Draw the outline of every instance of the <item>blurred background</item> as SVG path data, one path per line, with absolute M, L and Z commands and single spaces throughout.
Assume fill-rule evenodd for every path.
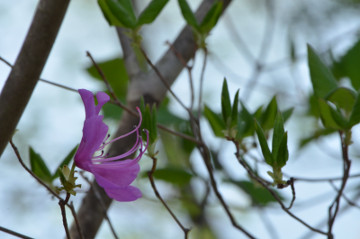
M 209 54 L 208 64 L 205 73 L 204 102 L 215 111 L 220 111 L 221 86 L 225 76 L 228 81 L 231 98 L 239 88 L 241 100 L 252 110 L 266 103 L 276 94 L 280 109 L 295 107 L 295 112 L 286 125 L 289 136 L 290 159 L 284 170 L 285 175 L 312 178 L 339 177 L 342 172 L 340 142 L 337 135 L 333 134 L 300 148 L 301 140 L 310 136 L 316 128 L 317 121 L 306 115 L 308 97 L 312 91 L 307 64 L 306 44 L 311 44 L 327 63 L 339 58 L 359 40 L 360 26 L 360 2 L 355 0 L 300 0 L 296 1 L 276 0 L 235 0 L 229 7 L 207 39 Z M 104 89 L 103 83 L 95 80 L 86 70 L 92 65 L 85 51 L 89 51 L 99 63 L 122 55 L 115 29 L 106 22 L 95 0 L 77 0 L 71 2 L 63 24 L 42 75 L 44 79 L 76 89 L 85 88 L 95 92 Z M 28 162 L 29 145 L 42 156 L 54 172 L 58 164 L 74 146 L 80 142 L 84 117 L 84 109 L 78 94 L 43 82 L 39 82 L 17 128 L 14 140 L 24 160 Z M 0 160 L 0 226 L 11 229 L 34 238 L 65 238 L 59 206 L 56 201 L 22 169 L 9 145 Z M 120 238 L 183 238 L 183 233 L 156 198 L 146 177 L 141 177 L 135 181 L 145 196 L 135 202 L 125 203 L 114 202 L 109 211 L 109 216 Z M 315 234 L 308 235 L 309 230 L 282 212 L 277 203 L 271 203 L 265 207 L 254 206 L 247 194 L 232 185 L 219 181 L 219 187 L 239 223 L 259 238 L 325 238 Z M 31 22 L 38 1 L 30 0 L 0 1 L 0 57 L 14 63 Z M 156 21 L 142 28 L 143 44 L 154 63 L 167 49 L 166 41 L 173 41 L 185 24 L 176 0 L 170 0 Z M 298 182 L 296 186 L 297 197 L 293 212 L 312 225 L 325 227 L 328 208 L 336 192 L 328 182 L 316 183 Z M 219 238 L 224 239 L 245 238 L 243 234 L 233 227 L 214 195 L 210 195 L 206 213 L 208 228 L 202 231 L 194 227 L 189 238 Z M 208 125 L 204 120 L 204 131 L 208 145 L 218 153 L 219 160 L 228 173 L 238 180 L 247 178 L 245 172 L 234 158 L 234 146 L 214 137 Z M 335 238 L 359 238 L 360 230 L 358 223 L 360 212 L 358 207 L 348 207 L 342 202 L 342 212 L 337 219 L 334 229 Z M 158 180 L 159 191 L 187 227 L 193 227 L 193 222 L 181 202 L 178 192 L 172 184 Z M 187 104 L 190 102 L 187 72 L 183 71 L 171 89 Z M 351 147 L 350 156 L 353 160 L 351 174 L 359 173 L 359 131 L 357 127 L 353 133 L 354 143 Z M 195 150 L 190 156 L 191 163 L 198 174 L 207 178 L 207 173 L 198 154 Z M 197 90 L 201 71 L 203 54 L 198 52 L 193 62 L 193 76 Z M 176 116 L 186 118 L 184 110 L 170 97 L 169 109 Z M 352 198 L 358 192 L 359 181 L 356 177 L 350 181 L 346 195 Z M 10 71 L 7 65 L 0 61 L 0 87 L 2 87 Z M 73 200 L 77 209 L 88 187 L 85 181 Z M 97 238 L 112 238 L 108 225 L 104 222 Z M 143 174 L 150 169 L 152 160 L 145 158 L 140 162 Z M 190 182 L 202 194 L 205 189 L 197 178 Z M 288 204 L 291 198 L 291 191 L 287 189 L 280 192 Z M 164 150 L 160 141 L 160 168 L 162 158 L 170 157 Z M 113 133 L 116 128 L 116 120 L 107 119 Z M 188 1 L 194 11 L 201 1 Z M 138 1 L 138 5 L 141 10 L 150 1 Z M 14 238 L 1 231 L 0 238 Z M 260 165 L 266 178 L 267 165 Z

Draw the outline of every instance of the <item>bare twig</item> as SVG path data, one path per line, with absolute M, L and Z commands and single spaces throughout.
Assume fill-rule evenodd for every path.
M 345 194 L 344 192 L 342 195 L 342 197 L 349 205 L 357 208 L 360 209 L 360 205 L 357 204 L 349 199 Z M 339 192 L 339 190 L 332 181 L 330 181 L 330 185 L 332 186 L 335 191 Z
M 25 170 L 40 184 L 48 190 L 48 192 L 58 199 L 60 200 L 64 200 L 55 192 L 46 184 L 39 178 L 27 167 L 23 161 L 19 152 L 17 148 L 14 144 L 12 140 L 12 139 L 9 141 L 20 163 Z
M 99 74 L 104 83 L 105 83 L 106 87 L 114 100 L 115 100 L 115 104 L 119 105 L 121 108 L 127 111 L 135 116 L 137 116 L 137 113 L 134 111 L 130 109 L 124 104 L 120 101 L 114 92 L 104 73 L 103 72 L 90 53 L 88 50 L 86 53 L 87 55 L 90 59 L 95 68 Z
M 288 180 L 287 184 L 291 186 L 292 195 L 292 199 L 288 208 L 286 209 L 290 210 L 292 207 L 295 201 L 296 197 L 296 193 L 294 184 L 294 180 L 291 176 L 290 180 Z
M 59 200 L 59 204 L 61 211 L 63 221 L 63 225 L 66 233 L 67 239 L 71 239 L 71 238 L 67 222 L 67 220 L 65 206 L 68 202 L 70 198 L 70 193 L 67 193 L 66 196 L 65 200 Z
M 69 239 L 70 237 L 70 233 L 69 233 L 66 221 L 66 215 L 64 205 L 68 206 L 71 210 L 77 226 L 77 231 L 79 235 L 79 238 L 83 238 L 80 226 L 79 226 L 76 214 L 72 204 L 71 205 L 68 203 L 70 196 L 68 192 L 65 200 L 63 199 L 46 184 L 39 178 L 27 167 L 23 161 L 21 156 L 17 148 L 11 139 L 10 141 L 9 141 L 18 159 L 18 160 L 22 166 L 32 177 L 36 179 L 36 181 L 48 190 L 48 192 L 58 199 L 59 201 L 59 205 L 60 205 L 63 218 L 63 222 L 67 236 Z
M 168 91 L 181 106 L 187 111 L 189 111 L 189 110 L 176 94 L 172 91 L 171 87 L 166 80 L 157 67 L 154 65 L 145 52 L 142 48 L 140 48 L 142 53 L 145 58 L 147 62 L 151 67 L 154 71 L 158 77 L 167 89 Z
M 203 89 L 203 85 L 205 73 L 206 66 L 207 64 L 208 52 L 206 48 L 204 50 L 204 57 L 201 71 L 200 80 L 199 94 L 198 109 L 198 113 L 197 117 L 200 118 L 202 110 L 202 101 Z
M 79 92 L 76 89 L 60 84 L 50 81 L 40 78 L 39 81 L 52 85 L 53 85 L 60 88 L 74 92 Z M 12 68 L 13 68 L 13 65 L 8 61 L 2 57 L 0 55 L 0 61 L 2 61 L 7 65 Z
M 169 213 L 174 220 L 184 233 L 184 235 L 185 239 L 187 239 L 190 231 L 190 229 L 185 227 L 180 221 L 174 213 L 167 204 L 160 194 L 157 189 L 153 175 L 156 169 L 157 162 L 157 158 L 155 157 L 151 157 L 153 164 L 151 169 L 148 173 L 149 180 L 154 192 L 156 196 L 160 201 Z
M 264 180 L 256 175 L 248 166 L 247 164 L 241 156 L 239 146 L 235 141 L 234 143 L 236 148 L 236 152 L 235 154 L 238 161 L 244 168 L 252 179 L 253 179 L 261 185 L 270 192 L 273 197 L 280 205 L 284 212 L 285 212 L 290 216 L 306 227 L 312 231 L 323 235 L 327 235 L 327 233 L 316 228 L 315 228 L 304 221 L 290 211 L 285 205 L 274 190 L 272 190 Z
M 0 226 L 0 231 L 2 231 L 13 236 L 24 239 L 34 239 L 32 238 L 27 236 L 14 231 Z
M 328 223 L 328 237 L 329 239 L 333 239 L 332 229 L 339 210 L 340 205 L 340 201 L 341 199 L 346 186 L 346 184 L 349 178 L 351 164 L 351 160 L 349 159 L 348 150 L 348 146 L 346 137 L 347 137 L 344 133 L 340 131 L 339 134 L 341 141 L 342 154 L 343 164 L 343 178 L 341 184 L 341 185 L 335 198 L 333 202 L 329 207 L 328 212 L 329 216 Z

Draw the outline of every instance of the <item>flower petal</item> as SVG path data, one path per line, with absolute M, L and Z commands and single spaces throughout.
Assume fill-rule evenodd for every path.
M 141 197 L 142 195 L 141 191 L 137 188 L 133 186 L 125 186 L 127 187 L 108 188 L 104 188 L 105 191 L 109 197 L 115 199 L 115 200 L 124 202 L 137 200 L 137 199 Z
M 85 89 L 79 89 L 78 91 L 81 97 L 85 107 L 86 119 L 96 115 L 98 114 L 95 114 L 95 104 L 93 96 L 93 93 Z
M 96 115 L 98 115 L 103 105 L 110 100 L 109 94 L 108 96 L 106 93 L 102 92 L 98 92 L 96 95 L 97 101 L 98 103 L 96 107 L 95 106 L 95 111 Z
M 134 163 L 134 160 L 123 160 L 125 161 L 120 161 L 109 163 L 95 164 L 91 164 L 90 167 L 91 171 L 94 175 L 97 182 L 100 186 L 108 188 L 115 188 L 120 186 L 122 187 L 130 185 L 135 179 L 139 173 L 140 167 L 138 163 Z
M 108 131 L 108 127 L 103 121 L 103 116 L 95 116 L 85 120 L 83 130 L 83 136 L 78 149 L 76 153 L 74 158 L 75 160 L 76 166 L 85 170 L 88 171 L 90 170 L 89 165 L 92 163 L 91 160 L 94 154 L 103 142 L 106 136 Z

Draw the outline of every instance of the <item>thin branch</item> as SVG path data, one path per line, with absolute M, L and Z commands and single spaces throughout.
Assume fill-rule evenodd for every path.
M 254 239 L 255 237 L 241 226 L 237 222 L 234 217 L 230 209 L 219 190 L 217 184 L 213 171 L 213 169 L 211 163 L 211 159 L 210 152 L 207 146 L 206 146 L 204 142 L 202 145 L 198 145 L 197 147 L 202 157 L 203 161 L 205 165 L 210 179 L 210 183 L 215 194 L 226 213 L 231 222 L 233 226 L 243 233 L 249 238 Z M 191 117 L 190 116 L 190 121 L 193 133 L 194 133 L 196 139 L 202 142 L 203 142 L 200 128 L 199 121 Z
M 84 239 L 83 235 L 79 222 L 76 212 L 74 207 L 73 202 L 70 202 L 70 206 L 69 206 L 74 219 L 75 223 L 80 239 Z
M 294 184 L 294 180 L 291 176 L 290 180 L 288 180 L 287 185 L 290 185 L 291 187 L 292 195 L 292 199 L 288 208 L 286 209 L 290 210 L 292 207 L 296 199 L 296 193 Z
M 77 229 L 80 238 L 83 238 L 80 227 L 78 223 L 77 217 L 74 209 L 72 203 L 71 206 L 68 202 L 70 197 L 70 195 L 68 192 L 65 200 L 63 199 L 46 184 L 31 171 L 25 164 L 17 148 L 11 139 L 9 142 L 13 149 L 21 165 L 31 176 L 37 180 L 39 184 L 40 184 L 47 189 L 50 194 L 51 194 L 59 200 L 59 204 L 61 208 L 63 219 L 64 226 L 66 231 L 67 237 L 70 238 L 68 229 L 66 221 L 66 217 L 64 205 L 68 206 L 71 209 L 77 225 Z
M 75 93 L 79 92 L 75 89 L 61 84 L 60 84 L 50 81 L 40 78 L 39 81 L 52 85 L 56 86 L 57 87 L 62 88 L 66 90 L 72 91 L 73 92 L 77 92 Z M 11 68 L 13 68 L 13 65 L 8 61 L 2 57 L 0 55 L 0 61 L 2 61 Z
M 2 231 L 13 236 L 24 239 L 35 239 L 27 236 L 14 231 L 0 226 L 0 231 Z
M 351 201 L 343 192 L 342 197 L 349 205 L 357 208 L 360 209 L 360 205 L 357 205 L 355 202 Z M 339 192 L 339 190 L 331 180 L 330 183 L 330 184 L 336 192 Z
M 192 73 L 193 66 L 189 66 L 182 56 L 175 48 L 171 43 L 167 41 L 166 43 L 170 48 L 183 65 L 183 67 L 187 70 L 188 74 L 189 83 L 190 89 L 190 108 L 189 106 L 190 111 L 192 111 L 194 106 L 195 97 L 194 84 L 193 80 Z M 195 59 L 195 56 L 194 57 Z
M 205 72 L 206 66 L 207 64 L 208 52 L 206 48 L 204 50 L 204 57 L 201 72 L 200 79 L 199 94 L 198 109 L 198 113 L 197 117 L 200 118 L 202 110 L 202 103 L 203 87 Z
M 285 212 L 290 216 L 306 227 L 312 231 L 323 235 L 327 235 L 327 233 L 318 229 L 313 227 L 301 219 L 290 211 L 284 204 L 280 198 L 275 191 L 270 188 L 269 187 L 267 183 L 262 180 L 264 179 L 262 179 L 256 175 L 254 173 L 248 166 L 246 162 L 242 159 L 240 152 L 239 146 L 235 141 L 234 143 L 236 147 L 236 152 L 235 154 L 238 161 L 244 168 L 252 179 L 253 179 L 261 185 L 270 192 L 273 197 L 280 205 L 284 212 Z
M 145 52 L 142 48 L 140 48 L 141 52 L 145 58 L 148 64 L 149 64 L 156 74 L 161 81 L 163 83 L 167 90 L 174 98 L 185 110 L 189 112 L 189 110 L 176 94 L 172 91 L 171 87 L 159 70 L 152 62 L 149 58 Z
M 332 229 L 339 210 L 340 204 L 341 199 L 347 183 L 349 177 L 351 164 L 351 160 L 349 159 L 348 150 L 348 146 L 346 137 L 347 137 L 344 133 L 340 131 L 339 134 L 341 141 L 342 154 L 343 164 L 343 177 L 340 188 L 333 202 L 329 207 L 328 212 L 329 216 L 328 225 L 328 237 L 329 239 L 333 239 Z
M 63 221 L 63 225 L 66 233 L 67 239 L 71 239 L 71 238 L 67 222 L 67 220 L 65 206 L 68 202 L 70 198 L 70 193 L 67 193 L 65 200 L 59 200 L 59 204 L 61 211 Z
M 9 141 L 18 159 L 18 160 L 24 169 L 40 184 L 48 190 L 48 192 L 58 199 L 60 200 L 64 200 L 55 192 L 46 184 L 39 178 L 27 167 L 23 161 L 19 152 L 17 148 L 14 144 L 12 140 L 12 139 Z
M 204 144 L 203 143 L 192 137 L 188 135 L 184 134 L 180 132 L 175 131 L 161 124 L 157 124 L 157 126 L 158 128 L 171 134 L 179 137 L 192 142 L 198 145 Z
M 190 231 L 190 229 L 189 229 L 184 226 L 183 225 L 177 217 L 172 211 L 160 194 L 157 189 L 153 175 L 156 169 L 157 162 L 157 158 L 155 157 L 151 157 L 153 164 L 151 169 L 148 173 L 149 180 L 156 196 L 160 201 L 169 213 L 174 220 L 184 233 L 184 235 L 185 239 L 187 239 Z
M 334 181 L 338 181 L 343 180 L 343 177 L 336 177 L 318 178 L 307 178 L 297 177 L 293 177 L 294 181 L 312 182 L 316 183 L 320 183 Z M 357 174 L 349 175 L 349 178 L 358 178 L 360 177 L 360 173 L 355 173 Z
M 115 104 L 119 105 L 121 108 L 127 111 L 128 111 L 128 113 L 132 114 L 137 117 L 137 113 L 134 111 L 130 109 L 120 101 L 114 92 L 110 84 L 105 75 L 90 53 L 88 50 L 86 53 L 87 55 L 90 59 L 93 65 L 102 79 L 106 86 L 106 87 L 114 100 L 115 100 Z

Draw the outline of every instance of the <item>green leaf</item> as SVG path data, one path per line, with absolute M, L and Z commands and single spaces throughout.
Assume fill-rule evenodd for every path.
M 341 87 L 339 87 L 330 93 L 325 99 L 333 103 L 338 107 L 344 110 L 345 110 L 349 115 L 352 110 L 355 102 L 356 96 L 356 92 L 347 88 Z
M 120 26 L 122 26 L 122 24 L 112 13 L 112 12 L 109 7 L 107 3 L 107 0 L 98 0 L 99 7 L 100 7 L 103 14 L 109 25 Z
M 154 178 L 176 185 L 180 186 L 184 186 L 189 184 L 192 177 L 192 174 L 182 169 L 173 167 L 168 167 L 166 168 L 158 169 L 153 173 Z
M 360 89 L 360 69 L 359 65 L 360 53 L 360 41 L 356 42 L 354 46 L 349 50 L 347 52 L 340 60 L 333 65 L 333 71 L 336 77 L 339 79 L 343 77 L 349 77 L 352 85 L 357 91 Z
M 223 129 L 224 131 L 226 127 L 224 123 L 224 122 L 219 115 L 213 112 L 210 108 L 205 105 L 204 110 L 204 115 L 209 122 L 212 129 L 216 137 L 224 137 Z
M 97 64 L 102 71 L 106 77 L 106 78 L 113 90 L 116 96 L 121 99 L 126 99 L 128 80 L 128 76 L 123 59 L 117 58 L 113 58 L 115 59 L 105 60 L 107 61 L 98 62 Z M 97 70 L 94 66 L 91 66 L 86 69 L 89 74 L 97 80 L 103 82 L 102 78 L 99 74 Z
M 140 26 L 146 24 L 152 23 L 160 13 L 165 6 L 168 2 L 168 0 L 152 0 L 149 4 L 143 11 L 140 15 L 137 22 L 137 26 Z
M 276 159 L 277 161 L 278 153 L 279 149 L 283 139 L 284 133 L 284 122 L 281 113 L 278 111 L 275 121 L 273 136 L 272 141 L 272 155 L 275 161 Z
M 313 48 L 309 45 L 308 46 L 308 61 L 311 79 L 314 91 L 314 93 L 317 97 L 324 98 L 332 91 L 337 88 L 337 83 L 334 77 L 329 69 L 322 61 Z
M 170 102 L 168 97 L 166 97 L 162 102 L 158 109 L 157 110 L 157 122 L 164 125 L 179 125 L 184 123 L 185 121 L 185 120 L 177 116 L 170 111 L 168 107 Z
M 69 165 L 70 161 L 72 160 L 77 150 L 78 146 L 79 145 L 75 146 L 63 160 L 59 165 L 57 168 L 58 169 L 63 168 L 64 165 Z M 55 178 L 59 177 L 59 170 L 56 170 L 54 174 L 52 176 L 52 180 L 57 179 Z
M 264 134 L 263 130 L 258 122 L 255 119 L 255 128 L 259 141 L 263 155 L 265 160 L 268 165 L 273 166 L 274 164 L 274 160 L 269 148 L 267 141 Z
M 207 13 L 203 19 L 199 27 L 199 31 L 203 34 L 208 34 L 216 24 L 221 14 L 223 5 L 221 1 L 217 1 L 219 2 L 214 2 L 213 6 L 211 8 Z
M 131 29 L 135 29 L 136 25 L 136 19 L 134 11 L 132 5 L 131 0 L 105 0 L 107 4 L 108 7 L 113 15 L 122 25 L 123 26 Z
M 294 110 L 294 108 L 290 108 L 282 112 L 282 114 L 284 122 L 286 122 L 291 116 Z
M 274 157 L 276 163 L 276 167 L 280 167 L 281 169 L 284 165 L 285 166 L 289 156 L 287 144 L 287 133 L 286 131 L 283 135 L 282 139 L 280 143 L 276 158 Z
M 50 171 L 46 165 L 46 164 L 40 155 L 34 151 L 32 147 L 30 147 L 29 150 L 29 154 L 31 170 L 33 173 L 43 181 L 49 184 L 52 182 L 52 176 L 50 172 Z
M 324 126 L 326 128 L 340 130 L 341 128 L 336 122 L 333 117 L 333 115 L 331 112 L 330 107 L 326 102 L 326 101 L 322 99 L 318 99 L 318 103 L 320 114 L 321 119 Z
M 262 127 L 264 131 L 271 129 L 273 127 L 278 110 L 277 101 L 276 102 L 276 97 L 274 96 L 261 116 L 260 121 Z
M 355 102 L 350 116 L 349 123 L 348 123 L 350 128 L 355 125 L 359 123 L 360 121 L 360 94 L 358 93 L 357 97 Z
M 333 107 L 329 106 L 329 109 L 332 117 L 337 124 L 341 129 L 346 130 L 347 128 L 348 123 L 344 116 L 343 115 L 338 109 L 334 109 Z
M 251 198 L 252 204 L 252 205 L 257 206 L 267 206 L 269 203 L 276 202 L 276 200 L 268 190 L 262 186 L 254 183 L 250 181 L 241 180 L 243 181 L 232 181 L 235 185 L 242 189 Z M 279 195 L 282 200 L 283 197 Z
M 231 127 L 233 127 L 237 125 L 239 112 L 239 91 L 238 89 L 235 95 L 232 107 L 231 116 Z
M 331 134 L 335 132 L 335 130 L 333 129 L 323 128 L 315 131 L 309 137 L 303 138 L 300 142 L 300 148 L 302 148 L 304 147 L 311 142 L 320 138 Z
M 194 29 L 199 30 L 199 26 L 195 17 L 195 16 L 192 11 L 186 0 L 178 0 L 178 1 L 182 14 L 188 25 L 192 26 Z
M 148 104 L 147 103 L 145 107 L 142 100 L 141 108 L 140 106 L 142 112 L 143 120 L 141 127 L 143 129 L 147 129 L 149 132 L 149 140 L 150 144 L 152 144 L 156 141 L 157 137 L 157 130 L 156 111 L 156 107 L 154 104 L 150 109 L 150 105 Z M 145 133 L 143 136 L 144 139 L 145 135 Z M 146 139 L 145 137 L 144 141 Z
M 232 114 L 232 110 L 230 98 L 228 88 L 226 79 L 224 79 L 222 88 L 221 99 L 222 113 L 224 121 L 226 125 L 231 122 L 228 122 Z
M 105 118 L 117 120 L 120 120 L 123 110 L 123 109 L 118 106 L 118 105 L 107 103 L 102 108 L 103 113 L 104 117 Z
M 237 134 L 236 139 L 239 140 L 242 138 L 253 135 L 255 131 L 254 125 L 254 117 L 248 110 L 242 102 L 241 101 L 241 106 L 242 108 L 239 117 L 237 127 Z

